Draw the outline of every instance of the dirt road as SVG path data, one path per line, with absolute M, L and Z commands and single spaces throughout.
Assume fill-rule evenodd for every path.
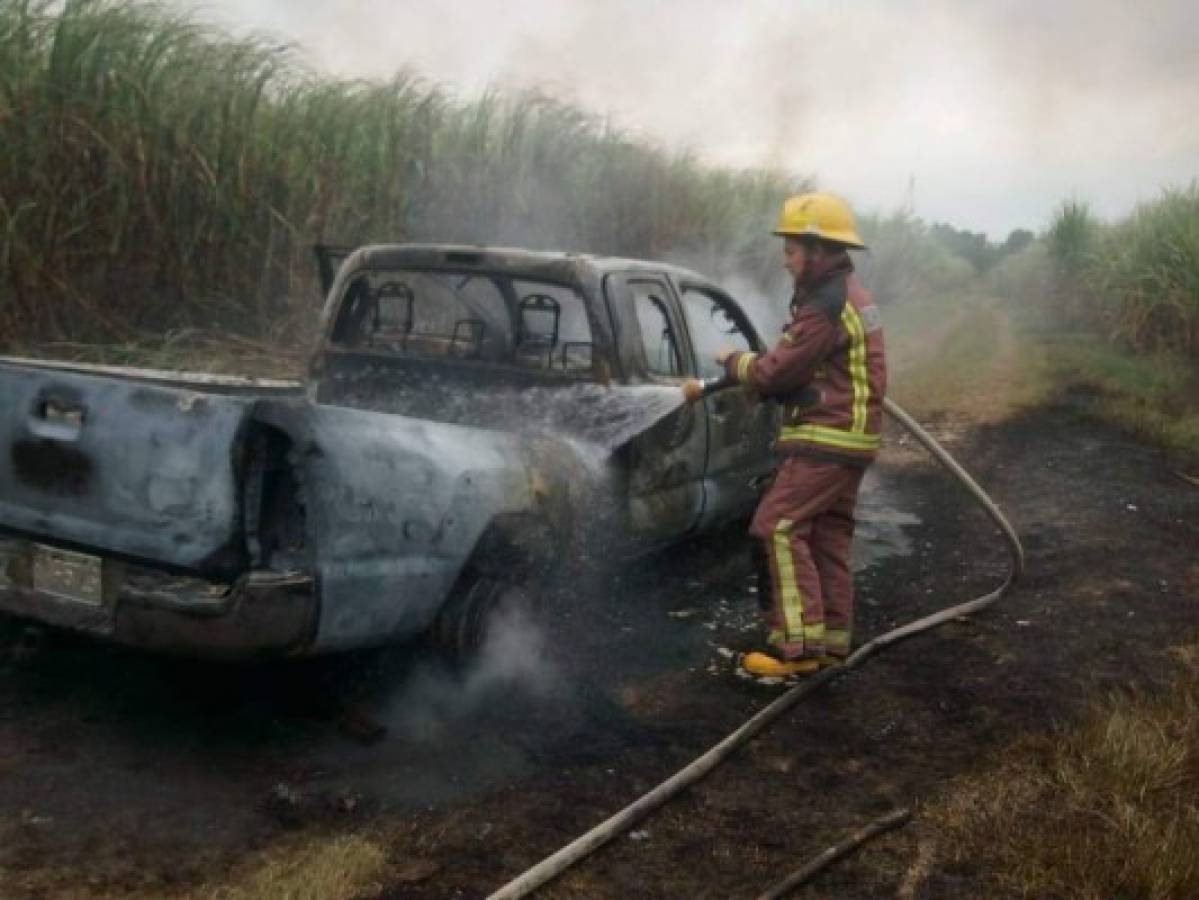
M 368 897 L 479 897 L 637 796 L 717 740 L 773 695 L 734 677 L 726 653 L 754 636 L 755 595 L 744 541 L 725 534 L 632 569 L 614 580 L 555 592 L 543 630 L 514 632 L 477 670 L 456 672 L 409 650 L 303 667 L 222 669 L 151 658 L 64 637 L 33 648 L 15 623 L 5 622 L 0 709 L 0 894 L 6 897 L 190 895 L 207 885 L 234 884 L 261 861 L 351 834 L 382 850 L 381 861 L 359 893 Z M 1163 468 L 1156 452 L 1080 417 L 1068 404 L 969 429 L 950 421 L 932 424 L 960 437 L 955 449 L 1013 518 L 1029 548 L 1029 576 L 999 609 L 898 646 L 786 716 L 711 778 L 547 890 L 555 897 L 722 897 L 750 895 L 841 834 L 895 804 L 915 804 L 917 825 L 878 843 L 824 878 L 811 896 L 871 897 L 894 892 L 914 854 L 920 807 L 948 777 L 985 766 L 987 755 L 1018 733 L 1070 718 L 1088 695 L 1155 680 L 1166 668 L 1162 650 L 1195 630 L 1199 564 L 1199 491 Z M 915 451 L 895 440 L 876 471 L 885 500 L 866 512 L 864 551 L 894 552 L 859 574 L 862 638 L 985 589 L 1002 576 L 1003 552 L 979 514 Z M 372 745 L 353 739 L 336 719 L 349 701 L 390 729 Z M 964 873 L 934 871 L 919 896 L 960 895 Z

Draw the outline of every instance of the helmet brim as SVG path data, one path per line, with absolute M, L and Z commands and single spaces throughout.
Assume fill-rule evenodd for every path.
M 836 237 L 817 234 L 811 231 L 804 231 L 800 232 L 779 230 L 773 230 L 772 234 L 777 237 L 811 238 L 843 246 L 849 249 L 867 250 L 868 246 L 856 235 L 845 234 Z

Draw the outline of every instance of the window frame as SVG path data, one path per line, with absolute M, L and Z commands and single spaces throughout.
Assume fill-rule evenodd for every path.
M 602 382 L 605 377 L 604 355 L 596 341 L 596 329 L 590 308 L 591 303 L 583 286 L 563 280 L 539 278 L 535 275 L 518 272 L 440 268 L 433 266 L 413 266 L 385 267 L 363 266 L 346 278 L 326 333 L 324 352 L 345 356 L 360 355 L 402 362 L 441 364 L 447 360 L 469 364 L 473 368 L 488 368 L 541 375 L 556 379 L 572 381 Z M 467 277 L 484 279 L 491 282 L 503 302 L 514 342 L 516 335 L 518 311 L 516 307 L 521 298 L 515 286 L 538 286 L 566 292 L 578 300 L 582 313 L 582 320 L 591 336 L 590 366 L 586 368 L 541 367 L 524 365 L 516 361 L 490 361 L 405 353 L 366 346 L 351 346 L 336 337 L 344 317 L 349 314 L 349 295 L 358 279 L 386 274 L 397 275 L 409 273 L 444 278 Z M 584 342 L 572 341 L 573 346 Z
M 762 353 L 766 348 L 761 336 L 753 322 L 740 304 L 730 294 L 713 284 L 692 279 L 684 279 L 679 282 L 680 297 L 691 291 L 701 293 L 724 307 L 734 322 L 749 339 L 750 349 L 754 352 Z M 694 338 L 691 333 L 690 322 L 686 315 L 686 303 L 680 300 L 685 327 L 688 333 L 688 340 L 695 346 Z
M 665 272 L 629 271 L 618 273 L 625 292 L 628 316 L 633 324 L 629 327 L 637 331 L 636 360 L 644 378 L 677 384 L 686 378 L 695 376 L 695 359 L 683 312 L 680 305 L 676 286 Z M 671 328 L 679 361 L 680 373 L 676 375 L 664 374 L 651 369 L 647 345 L 636 306 L 635 284 L 651 284 L 660 290 L 667 321 Z

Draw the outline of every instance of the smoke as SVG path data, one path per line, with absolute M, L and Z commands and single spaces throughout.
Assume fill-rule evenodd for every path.
M 522 703 L 545 703 L 562 697 L 566 682 L 560 666 L 551 655 L 549 641 L 542 625 L 526 612 L 513 610 L 499 613 L 490 621 L 486 643 L 467 663 L 457 664 L 441 659 L 424 657 L 398 686 L 398 691 L 384 702 L 378 718 L 387 724 L 394 737 L 405 741 L 439 744 L 474 720 L 520 709 Z
M 787 278 L 779 278 L 767 289 L 763 289 L 756 277 L 744 272 L 734 272 L 721 280 L 722 284 L 739 303 L 751 320 L 761 338 L 767 346 L 772 346 L 790 320 L 791 289 Z
M 590 579 L 620 560 L 627 523 L 622 507 L 623 487 L 612 454 L 632 439 L 651 431 L 683 406 L 682 392 L 676 387 L 579 385 L 548 389 L 530 388 L 504 395 L 492 391 L 457 394 L 439 391 L 432 399 L 439 418 L 459 419 L 477 425 L 480 410 L 496 416 L 505 428 L 537 437 L 529 449 L 550 490 L 571 504 L 573 537 L 565 547 L 572 605 L 587 602 Z M 402 678 L 390 680 L 398 692 L 386 698 L 376 716 L 401 740 L 431 744 L 443 743 L 483 718 L 524 722 L 533 708 L 560 705 L 567 700 L 573 681 L 554 652 L 555 646 L 572 642 L 572 624 L 558 622 L 557 637 L 550 636 L 548 611 L 502 606 L 490 612 L 484 644 L 461 665 L 436 655 L 421 656 Z M 429 391 L 389 392 L 391 399 L 429 401 Z M 536 589 L 557 589 L 535 576 Z
M 1014 226 L 1039 227 L 1059 197 L 1073 193 L 1092 198 L 1100 215 L 1117 215 L 1167 182 L 1189 181 L 1199 146 L 1199 119 L 1194 114 L 1194 85 L 1199 83 L 1199 55 L 1192 52 L 1199 11 L 1187 0 L 1163 0 L 1139 5 L 1106 0 L 1068 0 L 1052 4 L 1013 0 L 984 4 L 921 0 L 900 4 L 755 1 L 735 5 L 706 0 L 662 3 L 528 0 L 506 4 L 464 3 L 442 6 L 369 0 L 333 5 L 307 0 L 210 0 L 208 7 L 225 22 L 284 34 L 305 46 L 318 65 L 344 75 L 378 77 L 406 67 L 472 95 L 491 85 L 542 88 L 666 145 L 693 148 L 712 162 L 744 166 L 779 165 L 846 193 L 861 208 L 888 209 L 903 205 L 911 176 L 916 180 L 916 214 L 1003 236 Z

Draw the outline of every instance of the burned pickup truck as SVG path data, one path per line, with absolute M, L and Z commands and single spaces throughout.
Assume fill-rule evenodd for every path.
M 760 349 L 761 341 L 741 307 L 714 283 L 680 267 L 621 259 L 456 246 L 380 245 L 360 248 L 325 270 L 327 298 L 305 381 L 274 381 L 0 358 L 0 612 L 159 651 L 222 659 L 309 655 L 387 643 L 430 633 L 459 648 L 478 644 L 495 609 L 524 601 L 540 574 L 596 554 L 608 559 L 632 557 L 751 510 L 761 475 L 769 470 L 773 411 L 732 386 L 691 407 L 680 403 L 682 378 L 716 374 L 712 354 L 721 345 Z

